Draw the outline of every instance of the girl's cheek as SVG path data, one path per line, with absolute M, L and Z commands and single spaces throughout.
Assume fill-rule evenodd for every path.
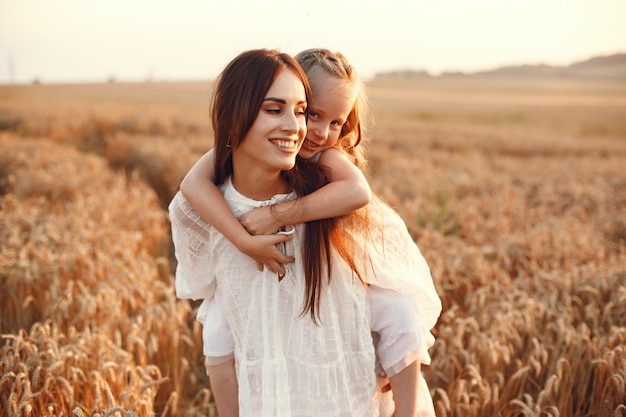
M 339 134 L 332 134 L 328 139 L 325 145 L 327 146 L 327 148 L 333 147 L 335 145 L 339 138 Z

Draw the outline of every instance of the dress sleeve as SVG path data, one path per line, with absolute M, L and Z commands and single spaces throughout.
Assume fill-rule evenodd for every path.
M 175 281 L 176 294 L 178 298 L 210 301 L 214 297 L 216 286 L 212 257 L 213 251 L 211 251 L 213 231 L 212 226 L 202 220 L 199 215 L 195 213 L 181 192 L 178 192 L 172 200 L 168 208 L 172 232 L 172 238 L 175 250 L 175 255 L 178 263 L 176 268 Z

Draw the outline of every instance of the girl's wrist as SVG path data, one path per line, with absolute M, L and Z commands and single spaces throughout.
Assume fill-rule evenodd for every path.
M 284 221 L 285 214 L 286 214 L 288 209 L 283 206 L 286 203 L 278 203 L 278 204 L 270 206 L 270 213 L 275 225 L 277 230 L 291 224 Z
M 241 252 L 243 253 L 247 253 L 250 247 L 252 236 L 246 232 L 244 233 L 238 233 L 236 237 L 233 242 L 232 242 L 237 249 Z

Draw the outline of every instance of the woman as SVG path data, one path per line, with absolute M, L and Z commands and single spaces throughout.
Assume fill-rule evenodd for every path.
M 290 262 L 283 254 L 278 253 L 273 244 L 285 240 L 285 236 L 267 235 L 287 225 L 330 217 L 345 216 L 340 219 L 345 242 L 352 243 L 347 251 L 356 255 L 360 272 L 368 284 L 371 324 L 382 375 L 388 377 L 393 391 L 393 404 L 386 394 L 385 411 L 380 415 L 409 416 L 433 416 L 434 412 L 429 391 L 419 365 L 430 362 L 428 349 L 435 340 L 430 333 L 441 311 L 441 303 L 434 287 L 428 266 L 397 213 L 374 196 L 367 208 L 351 213 L 356 208 L 363 206 L 370 198 L 370 188 L 360 168 L 366 164 L 360 144 L 364 136 L 364 115 L 367 109 L 363 87 L 353 68 L 342 54 L 324 49 L 309 49 L 295 56 L 306 72 L 313 93 L 308 106 L 307 135 L 299 156 L 317 163 L 329 173 L 330 184 L 302 198 L 256 209 L 235 218 L 226 208 L 220 209 L 223 199 L 214 184 L 214 151 L 207 152 L 190 171 L 181 184 L 181 190 L 197 213 L 204 219 L 218 228 L 242 251 L 271 270 L 280 272 L 281 265 Z M 219 363 L 230 353 L 228 329 L 219 315 L 219 304 L 211 309 L 210 327 L 205 325 L 205 356 L 208 363 Z M 225 380 L 236 380 L 236 376 L 223 374 Z M 267 242 L 255 250 L 255 242 Z
M 259 271 L 255 261 L 242 253 L 213 227 L 202 221 L 191 209 L 182 194 L 178 193 L 169 206 L 177 258 L 176 287 L 178 297 L 204 300 L 198 312 L 198 319 L 203 322 L 214 299 L 218 299 L 233 336 L 239 395 L 238 414 L 244 416 L 375 416 L 379 410 L 375 394 L 374 351 L 371 336 L 366 290 L 348 253 L 337 251 L 342 234 L 337 232 L 337 222 L 332 219 L 295 225 L 292 239 L 284 244 L 295 262 L 286 266 L 284 275 L 279 280 L 270 270 Z M 215 179 L 230 209 L 237 217 L 251 209 L 308 194 L 328 182 L 321 170 L 308 161 L 295 158 L 306 135 L 305 112 L 310 89 L 305 75 L 293 57 L 275 51 L 255 50 L 238 55 L 223 71 L 216 86 L 212 117 L 215 134 Z M 237 412 L 227 405 L 232 398 L 220 398 L 219 387 L 213 386 L 218 409 Z

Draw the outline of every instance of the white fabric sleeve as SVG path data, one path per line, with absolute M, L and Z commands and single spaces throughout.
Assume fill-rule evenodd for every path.
M 168 208 L 172 231 L 172 238 L 175 250 L 175 255 L 178 263 L 176 269 L 175 282 L 176 294 L 178 298 L 189 299 L 202 299 L 210 301 L 213 297 L 215 292 L 214 265 L 212 258 L 213 251 L 211 249 L 213 228 L 201 219 L 199 215 L 194 212 L 182 193 L 178 192 L 172 200 Z

